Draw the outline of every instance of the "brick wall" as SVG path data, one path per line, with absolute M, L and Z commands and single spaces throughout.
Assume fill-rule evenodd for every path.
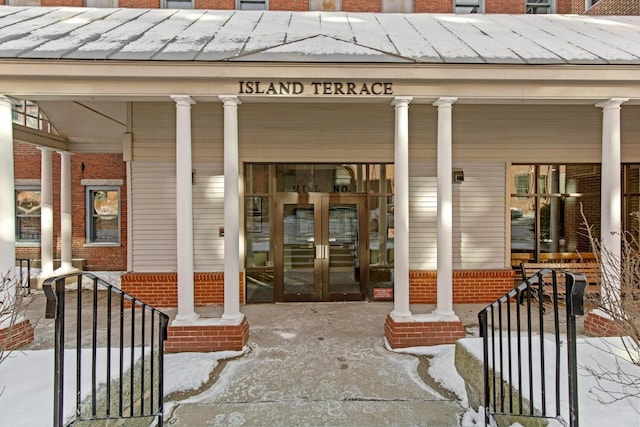
M 127 264 L 127 208 L 126 165 L 120 154 L 76 154 L 71 156 L 71 169 L 72 191 L 71 199 L 72 209 L 72 257 L 86 259 L 86 269 L 96 271 L 119 271 L 126 270 Z M 81 185 L 81 179 L 121 179 L 123 184 L 120 188 L 120 214 L 121 242 L 120 246 L 98 247 L 85 246 L 86 242 L 86 200 L 85 187 Z M 40 179 L 41 157 L 41 151 L 31 145 L 20 143 L 14 143 L 14 167 L 15 179 Z M 54 258 L 59 259 L 61 246 L 60 233 L 60 156 L 56 153 L 52 152 L 54 237 Z M 40 246 L 35 247 L 16 247 L 16 258 L 40 259 Z
M 381 12 L 381 0 L 342 0 L 342 10 L 348 12 Z
M 453 13 L 453 0 L 414 0 L 414 13 Z
M 118 0 L 118 7 L 123 8 L 160 8 L 160 0 Z
M 269 10 L 294 11 L 309 11 L 309 0 L 269 0 Z
M 54 7 L 59 7 L 63 6 L 70 7 L 83 7 L 84 5 L 84 0 L 41 0 L 41 6 Z
M 521 14 L 525 13 L 525 4 L 524 0 L 486 0 L 485 5 L 485 13 L 490 14 L 494 13 L 497 14 Z
M 198 325 L 190 326 L 169 326 L 168 331 L 168 338 L 165 342 L 165 351 L 169 353 L 178 352 L 201 352 L 224 351 L 241 351 L 248 340 L 249 336 L 249 326 L 245 316 L 239 325 L 235 326 L 202 326 Z
M 515 272 L 511 269 L 502 270 L 474 270 L 468 271 L 462 270 L 453 272 L 453 302 L 457 304 L 462 303 L 491 303 L 514 287 Z M 410 285 L 410 304 L 435 304 L 437 299 L 436 271 L 410 271 L 409 277 Z
M 385 323 L 385 336 L 389 344 L 393 348 L 403 348 L 417 346 L 449 344 L 455 343 L 457 339 L 463 338 L 467 335 L 461 322 L 395 322 L 389 314 Z
M 121 275 L 121 289 L 153 307 L 177 307 L 177 273 L 143 273 L 129 272 Z M 194 277 L 194 299 L 196 307 L 204 307 L 224 304 L 224 272 L 195 272 Z M 244 278 L 242 272 L 239 279 L 240 301 L 244 303 Z
M 586 13 L 588 15 L 633 15 L 635 16 L 640 15 L 640 0 L 600 0 L 597 4 L 590 8 Z
M 619 336 L 619 332 L 615 321 L 607 317 L 605 317 L 591 311 L 587 313 L 584 319 L 584 330 L 585 334 L 592 336 L 610 337 L 615 336 Z
M 34 330 L 29 320 L 28 319 L 17 323 L 8 328 L 0 329 L 0 349 L 7 350 L 12 350 L 20 348 L 33 342 L 34 338 Z
M 235 10 L 235 0 L 194 0 L 194 9 L 206 9 Z

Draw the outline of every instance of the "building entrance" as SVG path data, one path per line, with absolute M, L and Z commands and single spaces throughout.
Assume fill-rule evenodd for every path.
M 246 164 L 245 169 L 244 237 L 246 302 L 309 301 L 334 301 L 393 298 L 394 238 L 393 165 L 383 164 Z
M 275 229 L 276 241 L 281 242 L 275 246 L 275 286 L 276 300 L 287 301 L 315 301 L 362 300 L 365 296 L 366 275 L 368 268 L 365 240 L 366 232 L 366 196 L 320 193 L 289 193 L 276 197 L 276 213 Z

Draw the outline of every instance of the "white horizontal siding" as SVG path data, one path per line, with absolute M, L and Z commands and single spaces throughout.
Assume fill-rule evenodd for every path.
M 244 162 L 393 162 L 394 110 L 389 104 L 311 103 L 250 103 L 239 105 L 239 159 Z M 483 105 L 453 104 L 453 157 L 456 162 L 496 162 L 527 163 L 548 162 L 599 163 L 601 158 L 602 110 L 590 105 Z M 132 103 L 133 159 L 149 161 L 175 161 L 175 104 L 171 102 Z M 196 103 L 192 108 L 193 157 L 201 162 L 223 162 L 223 110 L 220 101 Z M 435 160 L 437 145 L 437 109 L 431 105 L 411 104 L 409 111 L 409 154 L 413 162 L 429 163 Z M 622 156 L 625 162 L 640 162 L 640 146 L 637 142 L 640 135 L 640 106 L 623 106 L 621 113 Z
M 506 222 L 505 193 L 505 165 L 501 163 L 460 163 L 455 166 L 464 170 L 464 182 L 460 184 L 454 184 L 453 211 L 454 268 L 470 269 L 497 268 L 503 268 L 505 263 Z
M 194 164 L 195 176 L 195 183 L 193 187 L 194 252 L 194 270 L 199 271 L 224 271 L 224 237 L 219 237 L 219 228 L 224 226 L 224 180 L 222 164 Z
M 175 163 L 153 162 L 132 162 L 131 172 L 132 194 L 132 222 L 129 227 L 132 235 L 132 266 L 134 271 L 141 272 L 149 271 L 158 272 L 176 271 L 177 267 L 177 261 L 176 250 L 177 246 L 176 215 L 176 192 Z
M 410 218 L 409 241 L 409 269 L 424 270 L 434 270 L 437 266 L 437 188 L 437 179 L 435 175 L 435 167 L 424 167 L 419 168 L 425 176 L 411 176 L 409 182 L 409 214 Z M 417 166 L 412 164 L 409 170 L 418 170 Z
M 132 186 L 133 198 L 131 231 L 132 236 L 133 271 L 175 271 L 177 267 L 176 195 L 175 164 L 171 163 L 145 162 L 132 162 Z M 218 229 L 224 224 L 223 211 L 223 186 L 222 165 L 194 163 L 193 208 L 194 232 L 194 270 L 199 271 L 223 271 L 224 259 L 223 238 L 218 237 Z
M 392 162 L 394 150 L 394 109 L 390 104 L 318 103 L 270 104 L 245 104 L 239 107 L 239 154 L 242 162 Z
M 505 221 L 505 165 L 500 163 L 455 164 L 456 168 L 463 168 L 465 179 L 463 184 L 453 184 L 453 267 L 465 269 L 482 268 L 504 268 L 506 232 Z M 418 164 L 411 164 L 410 191 L 410 269 L 437 269 L 437 184 L 436 169 L 434 165 Z

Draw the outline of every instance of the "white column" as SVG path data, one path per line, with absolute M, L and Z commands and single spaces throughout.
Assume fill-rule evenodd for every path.
M 224 271 L 224 312 L 222 316 L 222 320 L 238 321 L 244 317 L 240 312 L 239 294 L 240 254 L 239 250 L 240 230 L 239 169 L 238 140 L 238 106 L 241 102 L 237 96 L 220 96 L 224 110 L 224 246 L 225 250 Z
M 191 105 L 196 103 L 189 95 L 172 95 L 171 97 L 176 103 L 176 190 L 177 232 L 177 268 L 178 290 L 178 311 L 175 320 L 188 322 L 197 320 L 198 316 L 195 312 L 194 295 L 194 269 L 193 236 L 192 182 Z
M 621 140 L 620 114 L 621 106 L 627 99 L 613 98 L 595 105 L 603 109 L 601 174 L 601 241 L 603 248 L 611 257 L 604 255 L 601 259 L 603 272 L 608 272 L 606 276 L 612 279 L 619 278 L 620 269 L 621 239 L 622 226 L 621 199 L 622 195 L 620 170 L 621 164 L 621 156 L 620 152 Z M 607 287 L 603 288 L 603 292 L 614 292 L 620 288 L 620 280 L 613 280 Z M 616 296 L 611 294 L 603 299 L 606 301 L 618 300 Z
M 60 271 L 64 272 L 72 270 L 72 229 L 71 198 L 71 157 L 72 153 L 64 151 L 59 153 L 61 157 L 61 200 L 60 212 L 61 230 L 60 238 L 61 240 L 61 264 Z
M 15 232 L 16 228 L 15 217 L 15 199 L 13 138 L 12 101 L 0 94 L 0 278 L 6 276 L 13 277 L 15 270 Z M 10 302 L 16 289 L 12 287 L 8 291 L 12 294 L 7 298 Z M 0 294 L 0 300 L 6 297 Z M 3 319 L 0 319 L 1 328 Z
M 394 201 L 394 309 L 391 314 L 396 318 L 408 318 L 412 316 L 409 305 L 409 179 L 408 126 L 409 122 L 408 115 L 409 104 L 413 97 L 396 97 L 391 103 L 395 108 L 395 157 L 394 178 L 395 182 Z
M 438 108 L 437 155 L 437 305 L 435 313 L 442 316 L 451 316 L 455 314 L 453 310 L 453 279 L 452 258 L 453 254 L 452 207 L 453 202 L 452 195 L 452 105 L 458 98 L 441 98 L 432 104 Z
M 50 276 L 53 271 L 53 255 L 54 251 L 53 244 L 53 238 L 54 234 L 53 225 L 53 183 L 52 160 L 52 148 L 40 147 L 41 153 L 41 249 L 41 277 Z

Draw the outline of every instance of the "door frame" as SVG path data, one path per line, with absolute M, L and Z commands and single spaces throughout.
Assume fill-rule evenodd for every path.
M 276 302 L 311 301 L 360 301 L 366 299 L 369 274 L 367 198 L 367 194 L 341 193 L 310 193 L 277 193 L 274 198 L 274 296 Z M 316 258 L 314 260 L 314 284 L 315 294 L 284 294 L 284 204 L 314 205 L 314 242 Z M 348 204 L 354 204 L 358 206 L 358 238 L 357 245 L 359 266 L 354 267 L 355 273 L 359 275 L 359 292 L 330 292 L 330 271 L 329 210 L 330 206 L 341 203 Z

